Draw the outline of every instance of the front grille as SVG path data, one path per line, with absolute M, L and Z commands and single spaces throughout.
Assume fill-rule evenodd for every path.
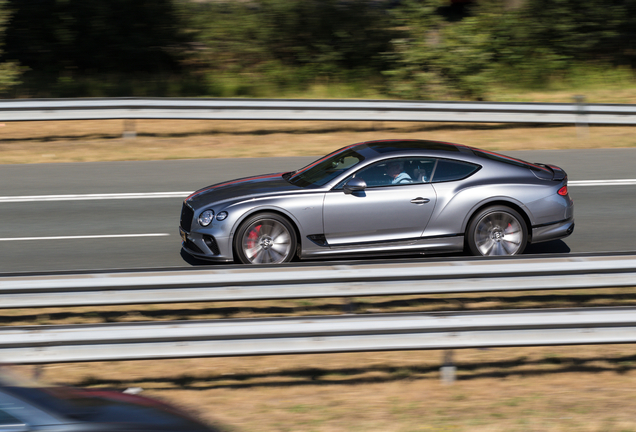
M 190 206 L 184 202 L 182 208 L 181 216 L 180 221 L 180 225 L 184 231 L 189 232 L 191 231 L 192 222 L 194 214 L 194 210 Z

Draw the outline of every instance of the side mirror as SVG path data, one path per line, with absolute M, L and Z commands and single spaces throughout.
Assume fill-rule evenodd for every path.
M 366 189 L 367 185 L 365 181 L 359 178 L 351 178 L 343 187 L 344 193 L 347 194 L 351 194 L 354 192 L 358 191 L 362 191 Z

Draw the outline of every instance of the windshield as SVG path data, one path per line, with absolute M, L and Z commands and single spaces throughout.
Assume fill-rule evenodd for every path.
M 297 171 L 287 179 L 291 183 L 300 187 L 315 186 L 323 186 L 347 170 L 363 161 L 364 157 L 349 148 L 345 148 L 332 153 Z

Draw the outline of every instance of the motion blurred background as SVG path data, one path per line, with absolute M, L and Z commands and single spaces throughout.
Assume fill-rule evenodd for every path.
M 0 91 L 3 98 L 81 97 L 288 97 L 397 98 L 435 100 L 533 100 L 532 92 L 551 90 L 582 91 L 602 88 L 611 90 L 617 102 L 621 102 L 620 90 L 633 86 L 636 57 L 636 0 L 331 0 L 107 0 L 1 0 L 0 9 L 2 44 L 0 75 Z M 608 101 L 606 97 L 589 93 L 589 102 Z

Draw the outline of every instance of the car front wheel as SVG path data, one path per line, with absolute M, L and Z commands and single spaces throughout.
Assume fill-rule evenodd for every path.
M 291 261 L 295 255 L 297 242 L 295 232 L 292 225 L 286 218 L 274 213 L 260 213 L 248 218 L 240 227 L 235 238 L 235 250 L 238 260 L 245 264 L 277 264 Z
M 525 222 L 519 213 L 509 207 L 501 206 L 492 206 L 482 210 L 473 217 L 467 229 L 466 238 L 469 249 L 473 255 L 490 256 L 508 256 L 521 254 L 525 249 L 527 242 L 527 227 Z

